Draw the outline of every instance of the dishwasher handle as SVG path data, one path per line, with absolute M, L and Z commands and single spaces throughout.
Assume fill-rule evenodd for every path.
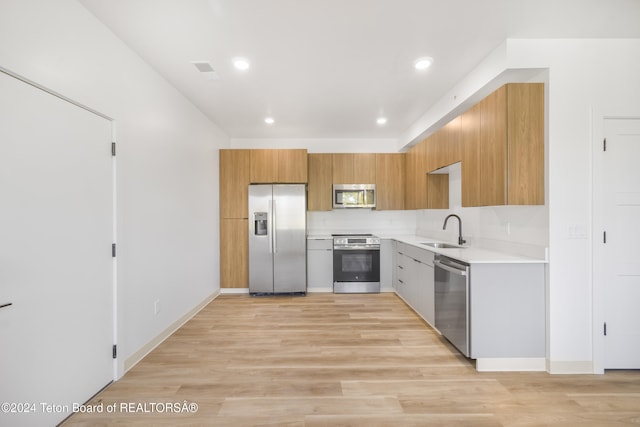
M 434 260 L 434 266 L 441 268 L 451 273 L 461 276 L 467 276 L 467 269 L 462 270 L 462 269 L 457 268 L 443 263 L 439 260 Z

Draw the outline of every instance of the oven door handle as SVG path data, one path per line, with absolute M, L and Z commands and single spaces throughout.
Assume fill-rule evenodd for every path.
M 451 273 L 461 276 L 467 276 L 467 272 L 466 269 L 464 270 L 459 269 L 445 264 L 438 260 L 434 260 L 433 262 L 435 267 L 441 268 Z
M 359 250 L 378 251 L 381 249 L 378 247 L 333 247 L 334 251 L 354 251 Z

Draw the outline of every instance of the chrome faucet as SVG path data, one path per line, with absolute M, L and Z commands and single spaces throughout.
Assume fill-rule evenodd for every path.
M 458 218 L 457 219 L 459 223 L 459 232 L 458 243 L 459 245 L 463 245 L 467 241 L 463 239 L 462 234 L 462 223 L 461 219 L 458 215 L 454 214 L 450 214 L 445 218 L 443 226 L 443 230 L 446 229 L 448 219 L 452 217 Z

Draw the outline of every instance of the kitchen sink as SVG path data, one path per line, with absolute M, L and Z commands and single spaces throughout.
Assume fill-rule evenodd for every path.
M 442 249 L 454 248 L 459 249 L 463 249 L 464 247 L 447 243 L 441 242 L 423 242 L 422 245 L 425 245 L 433 248 Z

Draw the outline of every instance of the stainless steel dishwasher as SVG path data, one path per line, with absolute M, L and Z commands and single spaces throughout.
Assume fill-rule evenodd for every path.
M 468 358 L 470 354 L 469 302 L 469 264 L 440 255 L 436 255 L 434 259 L 435 291 L 435 327 L 461 352 Z

